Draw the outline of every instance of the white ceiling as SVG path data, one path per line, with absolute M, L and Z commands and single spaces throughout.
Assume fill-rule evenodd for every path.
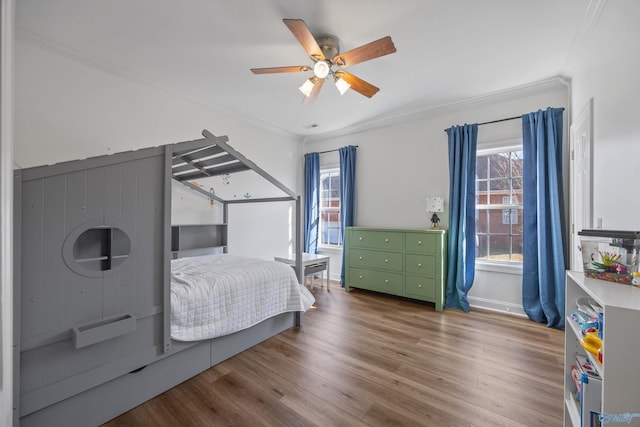
M 562 75 L 567 58 L 587 18 L 588 0 L 318 0 L 314 1 L 292 0 L 20 0 L 16 2 L 16 34 L 69 52 L 95 65 L 146 81 L 297 135 L 303 138 L 361 126 L 382 119 L 434 108 Z M 327 33 L 337 36 L 343 52 L 388 35 L 392 37 L 397 49 L 396 53 L 349 67 L 347 71 L 381 88 L 371 100 L 351 90 L 341 97 L 332 84 L 326 84 L 315 102 L 304 105 L 298 87 L 312 72 L 258 75 L 251 74 L 250 68 L 313 64 L 302 47 L 283 23 L 282 18 L 302 18 L 315 36 Z

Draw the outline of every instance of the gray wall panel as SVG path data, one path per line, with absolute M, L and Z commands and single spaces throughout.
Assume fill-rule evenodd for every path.
M 104 223 L 116 226 L 121 226 L 122 214 L 122 194 L 123 190 L 122 181 L 122 164 L 118 164 L 105 167 L 105 187 L 103 192 L 104 202 Z
M 47 360 L 46 361 L 40 380 L 41 382 L 40 387 L 54 383 L 63 379 L 70 374 L 74 374 L 80 371 L 79 369 L 69 372 L 69 362 L 60 355 L 67 354 L 69 347 L 69 341 L 63 341 L 55 344 L 41 347 L 33 350 L 33 353 L 38 355 L 38 357 L 34 359 L 34 363 L 42 363 L 43 360 Z
M 140 251 L 139 246 L 138 231 L 136 222 L 139 201 L 137 180 L 138 172 L 138 162 L 127 162 L 122 164 L 121 171 L 121 203 L 121 225 L 130 235 L 132 247 L 132 258 L 130 263 L 120 273 L 119 300 L 119 304 L 123 313 L 138 314 L 136 308 L 136 291 L 138 260 Z M 133 348 L 133 343 L 128 341 L 125 336 L 123 343 L 123 348 Z
M 96 344 L 87 346 L 87 347 L 80 349 L 75 349 L 74 347 L 72 351 L 76 351 L 81 350 L 83 353 L 83 367 L 82 372 L 88 371 L 104 364 L 103 357 L 103 347 L 105 346 L 105 343 L 96 343 Z M 110 341 L 106 345 L 111 345 Z
M 106 179 L 105 174 L 106 167 L 99 167 L 101 168 L 89 169 L 86 172 L 86 221 L 104 224 L 105 214 L 105 195 L 106 191 L 105 182 Z
M 20 384 L 20 392 L 23 394 L 36 389 L 42 385 L 42 379 L 44 370 L 47 369 L 45 364 L 41 362 L 39 353 L 35 351 L 23 351 L 20 356 L 21 367 Z
M 90 169 L 86 171 L 86 220 L 87 224 L 105 225 L 105 200 L 106 186 L 105 167 Z M 90 323 L 103 319 L 102 309 L 103 283 L 102 277 L 95 278 L 83 278 L 86 285 L 83 290 L 84 315 L 81 323 Z M 97 362 L 95 359 L 99 357 L 99 346 L 94 346 L 86 349 L 85 356 L 85 369 L 94 368 Z
M 52 335 L 57 335 L 65 331 L 64 324 L 65 313 L 64 298 L 64 284 L 66 272 L 66 266 L 62 257 L 61 247 L 65 237 L 65 177 L 56 176 L 44 180 L 43 227 L 42 247 L 44 256 L 42 268 L 44 276 L 43 287 L 43 295 L 46 302 L 43 306 L 42 317 L 42 331 L 45 335 L 42 339 Z
M 128 313 L 138 315 L 136 308 L 136 301 L 135 297 L 136 281 L 137 273 L 136 275 L 137 257 L 119 273 L 118 300 L 118 306 L 122 313 Z
M 146 158 L 132 154 L 133 160 L 115 164 L 108 159 L 102 167 L 96 159 L 90 160 L 91 169 L 83 170 L 76 163 L 70 164 L 69 173 L 59 166 L 52 168 L 53 175 L 47 177 L 46 168 L 38 168 L 36 178 L 24 179 L 21 188 L 22 204 L 21 297 L 21 355 L 20 389 L 22 414 L 29 413 L 76 394 L 156 360 L 162 354 L 164 337 L 163 306 L 163 277 L 165 218 L 164 152 Z M 123 330 L 121 335 L 80 348 L 75 347 L 70 329 L 85 326 L 107 318 L 113 318 L 129 313 L 137 318 L 135 331 Z M 122 254 L 127 244 L 111 239 L 112 233 L 109 227 L 116 227 L 128 234 L 132 250 L 126 263 L 109 257 L 113 254 Z M 100 227 L 83 237 L 79 258 L 97 258 L 79 265 L 76 261 L 76 239 L 86 228 Z M 117 266 L 120 261 L 121 269 L 111 271 L 109 266 Z
M 65 199 L 66 205 L 65 232 L 68 233 L 85 222 L 86 220 L 86 171 L 80 171 L 65 175 L 66 179 Z
M 86 278 L 68 269 L 67 272 L 65 282 L 64 300 L 65 312 L 65 322 L 64 326 L 67 331 L 74 327 L 85 323 L 84 302 L 84 290 L 87 284 Z
M 86 171 L 79 171 L 65 175 L 66 181 L 65 196 L 66 206 L 65 229 L 65 236 L 86 222 Z M 85 319 L 84 312 L 84 288 L 86 284 L 84 278 L 71 270 L 67 269 L 66 273 L 64 299 L 65 303 L 65 322 L 64 327 L 69 330 L 73 327 L 83 323 Z
M 138 277 L 136 283 L 138 309 L 139 313 L 149 313 L 163 302 L 157 295 L 158 283 L 162 283 L 162 273 L 161 266 L 157 261 L 162 259 L 162 238 L 163 234 L 162 225 L 163 212 L 161 191 L 153 191 L 154 187 L 163 182 L 163 157 L 141 160 L 138 169 L 137 181 L 138 189 L 138 203 L 136 227 L 137 231 L 137 259 L 138 263 L 137 268 Z
M 122 277 L 122 273 L 115 273 L 115 274 L 106 276 L 103 280 L 103 292 L 102 309 L 103 317 L 109 318 L 126 313 L 122 311 L 120 303 L 120 285 Z
M 22 283 L 21 290 L 21 339 L 23 343 L 37 336 L 41 331 L 41 315 L 44 303 L 42 290 L 43 278 L 42 266 L 43 262 L 42 240 L 43 226 L 42 216 L 43 194 L 43 182 L 39 180 L 23 183 L 22 189 L 22 245 L 21 268 Z

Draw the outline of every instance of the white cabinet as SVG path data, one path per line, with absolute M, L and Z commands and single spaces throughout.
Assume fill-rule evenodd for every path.
M 601 412 L 604 417 L 602 424 L 640 426 L 640 369 L 639 365 L 640 353 L 640 288 L 584 277 L 583 273 L 568 271 L 566 278 L 565 360 L 564 379 L 564 389 L 565 409 L 564 422 L 565 426 L 580 427 L 580 416 L 578 408 L 571 394 L 573 382 L 570 369 L 575 363 L 575 353 L 586 354 L 590 359 L 602 378 Z M 588 296 L 597 302 L 604 310 L 603 347 L 603 363 L 601 364 L 580 346 L 581 331 L 578 325 L 570 317 L 576 307 L 576 300 L 583 296 Z

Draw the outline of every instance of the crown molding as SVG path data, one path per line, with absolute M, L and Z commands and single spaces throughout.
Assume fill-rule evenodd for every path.
M 303 139 L 303 143 L 322 141 L 332 138 L 381 128 L 428 118 L 452 112 L 480 106 L 500 101 L 506 101 L 520 97 L 557 89 L 570 89 L 571 81 L 567 76 L 557 76 L 552 78 L 494 92 L 441 105 L 414 109 L 379 117 L 331 132 L 310 136 Z
M 250 123 L 263 129 L 300 140 L 301 136 L 252 117 L 243 114 L 237 111 L 213 103 L 207 102 L 185 93 L 168 87 L 162 83 L 130 70 L 79 51 L 64 46 L 50 39 L 16 26 L 15 31 L 16 40 L 27 43 L 53 54 L 63 57 L 69 60 L 109 74 L 117 76 L 130 82 L 151 87 L 190 101 L 209 109 L 216 110 L 223 114 L 227 114 L 241 121 Z
M 577 49 L 582 45 L 589 35 L 593 33 L 598 22 L 607 3 L 607 0 L 589 0 L 585 9 L 584 14 L 576 32 L 575 36 L 569 49 L 564 64 L 563 69 L 567 69 L 571 59 Z

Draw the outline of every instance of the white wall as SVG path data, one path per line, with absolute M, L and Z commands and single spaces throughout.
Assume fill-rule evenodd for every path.
M 594 221 L 602 217 L 602 229 L 640 230 L 640 214 L 638 209 L 640 197 L 638 190 L 640 182 L 640 85 L 638 77 L 640 66 L 640 27 L 637 23 L 640 12 L 640 2 L 633 0 L 617 0 L 607 2 L 596 24 L 578 41 L 575 52 L 568 62 L 568 71 L 573 77 L 572 93 L 573 113 L 574 119 L 587 104 L 590 98 L 594 97 L 594 120 L 593 185 Z
M 441 227 L 448 228 L 448 206 L 449 184 L 447 136 L 444 129 L 454 125 L 483 122 L 516 116 L 548 107 L 569 107 L 568 85 L 563 79 L 552 79 L 525 87 L 486 96 L 436 110 L 415 114 L 410 120 L 360 132 L 305 142 L 304 152 L 331 150 L 347 145 L 358 145 L 356 171 L 356 225 L 372 227 L 413 228 L 424 229 L 430 227 L 429 216 L 425 211 L 425 198 L 429 195 L 442 195 L 445 199 L 445 211 L 441 216 Z M 479 269 L 469 299 L 472 305 L 513 312 L 522 313 L 521 290 L 521 272 L 512 270 L 498 272 Z M 481 126 L 478 133 L 478 143 L 480 147 L 489 142 L 521 138 L 521 120 L 515 120 Z M 337 256 L 332 261 L 332 270 L 339 272 L 341 258 Z M 568 133 L 565 125 L 565 144 L 568 148 Z
M 22 168 L 201 138 L 202 129 L 207 129 L 215 135 L 228 135 L 231 146 L 296 192 L 300 141 L 294 136 L 258 125 L 215 107 L 192 100 L 126 73 L 24 37 L 18 33 L 16 44 L 16 67 L 15 162 Z M 288 251 L 292 243 L 289 209 L 292 203 L 253 204 L 250 208 L 233 206 L 229 211 L 229 248 L 233 253 L 268 258 Z M 202 197 L 174 196 L 173 223 L 221 222 L 221 215 L 212 217 L 209 202 Z M 248 184 L 245 191 L 254 191 Z
M 2 96 L 0 100 L 0 254 L 0 426 L 5 427 L 11 426 L 13 422 L 13 394 L 14 390 L 13 363 L 13 339 L 14 333 L 13 310 L 13 232 L 12 228 L 13 216 L 13 180 L 12 176 L 13 150 L 13 112 L 12 108 L 13 96 L 12 84 L 13 80 L 13 40 L 14 18 L 14 0 L 3 0 L 0 5 L 0 92 Z

